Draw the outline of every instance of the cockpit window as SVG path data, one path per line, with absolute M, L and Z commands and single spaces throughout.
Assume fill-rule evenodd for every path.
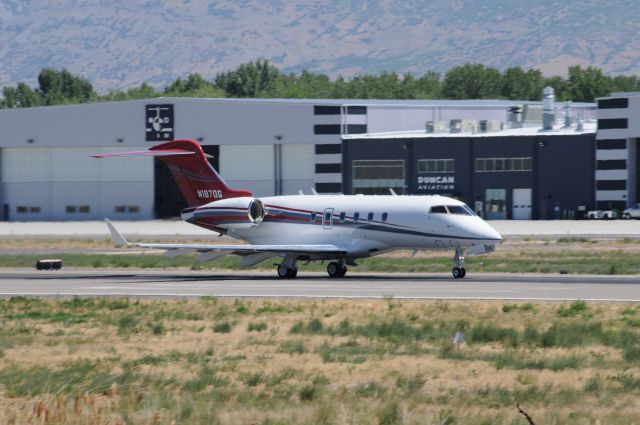
M 429 212 L 432 213 L 438 213 L 447 214 L 447 210 L 445 206 L 435 206 L 431 207 Z
M 466 215 L 472 215 L 469 211 L 468 209 L 463 206 L 459 205 L 448 205 L 447 208 L 451 214 Z

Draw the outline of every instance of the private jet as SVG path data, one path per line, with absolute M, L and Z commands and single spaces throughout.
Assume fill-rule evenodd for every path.
M 209 261 L 228 254 L 240 255 L 241 266 L 251 266 L 275 257 L 282 258 L 277 265 L 278 278 L 296 278 L 298 262 L 328 261 L 327 272 L 330 278 L 345 277 L 348 266 L 357 266 L 355 261 L 400 249 L 417 250 L 450 250 L 454 251 L 452 276 L 457 279 L 465 277 L 466 271 L 463 266 L 465 255 L 475 255 L 493 252 L 502 239 L 500 234 L 461 201 L 439 195 L 417 196 L 389 195 L 295 195 L 264 197 L 254 197 L 250 191 L 231 189 L 210 164 L 199 143 L 192 140 L 176 140 L 157 145 L 145 151 L 110 153 L 93 156 L 97 158 L 154 156 L 166 163 L 188 205 L 181 213 L 181 218 L 187 222 L 242 241 L 247 244 L 195 244 L 129 243 L 109 220 L 105 220 L 115 245 L 166 250 L 165 256 L 172 257 L 198 252 L 200 261 Z

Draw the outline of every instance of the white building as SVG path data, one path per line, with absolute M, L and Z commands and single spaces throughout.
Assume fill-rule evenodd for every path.
M 205 151 L 215 157 L 213 163 L 232 187 L 250 190 L 257 196 L 310 192 L 312 188 L 321 193 L 340 193 L 343 187 L 341 135 L 423 129 L 427 122 L 436 127 L 456 123 L 489 123 L 506 127 L 527 125 L 527 121 L 541 119 L 539 102 L 495 101 L 372 101 L 350 100 L 279 100 L 161 98 L 157 99 L 4 110 L 0 110 L 0 219 L 17 221 L 34 220 L 77 220 L 110 217 L 117 219 L 144 219 L 177 215 L 184 203 L 164 164 L 145 158 L 96 160 L 91 155 L 105 152 L 143 150 L 163 141 L 186 138 L 199 140 Z M 595 118 L 594 104 L 573 104 L 582 117 Z
M 629 92 L 625 93 L 614 93 L 608 97 L 596 99 L 598 107 L 597 114 L 598 121 L 595 177 L 596 181 L 596 202 L 598 208 L 612 208 L 623 209 L 640 201 L 640 186 L 638 170 L 639 158 L 638 140 L 640 139 L 640 92 Z

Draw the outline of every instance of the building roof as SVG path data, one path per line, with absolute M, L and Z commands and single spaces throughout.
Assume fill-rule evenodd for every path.
M 570 127 L 557 127 L 552 130 L 544 130 L 539 127 L 528 127 L 481 133 L 464 132 L 454 133 L 427 133 L 426 130 L 421 130 L 397 132 L 374 133 L 351 135 L 343 135 L 342 138 L 346 140 L 375 139 L 405 139 L 428 138 L 459 138 L 482 137 L 511 137 L 534 136 L 557 136 L 570 135 L 595 134 L 597 126 L 595 122 L 584 122 L 582 130 L 578 131 L 575 124 Z
M 30 108 L 18 108 L 22 110 L 53 108 L 64 108 L 102 105 L 109 104 L 143 103 L 158 102 L 173 102 L 230 103 L 254 103 L 267 104 L 272 103 L 283 104 L 328 105 L 343 106 L 356 105 L 361 106 L 414 107 L 470 108 L 504 108 L 512 106 L 531 105 L 540 105 L 541 101 L 510 100 L 494 99 L 448 100 L 434 100 L 430 99 L 420 100 L 389 100 L 367 99 L 286 99 L 226 98 L 202 98 L 180 97 L 157 97 L 159 98 L 138 99 L 104 102 L 97 102 L 34 107 Z M 596 103 L 588 103 L 574 102 L 571 107 L 596 109 Z M 7 111 L 15 109 L 6 109 L 1 111 Z

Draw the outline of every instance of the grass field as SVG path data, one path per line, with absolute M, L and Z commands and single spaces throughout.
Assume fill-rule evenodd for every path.
M 467 258 L 465 268 L 478 272 L 589 274 L 640 274 L 640 239 L 595 239 L 577 238 L 531 239 L 508 240 L 501 244 L 495 253 Z M 105 268 L 151 268 L 218 269 L 239 269 L 238 257 L 226 256 L 210 262 L 200 263 L 193 254 L 176 258 L 167 258 L 158 252 L 111 248 L 111 241 L 63 240 L 17 240 L 3 241 L 0 259 L 0 268 L 17 267 L 32 268 L 37 260 L 47 255 L 62 259 L 65 267 Z M 350 270 L 365 272 L 449 272 L 452 267 L 453 251 L 423 251 L 414 256 L 408 251 L 399 251 L 394 253 L 358 261 L 359 266 Z M 326 266 L 316 262 L 308 265 L 299 264 L 300 271 L 323 271 Z M 272 270 L 275 259 L 263 262 L 251 268 Z M 46 249 L 46 254 L 33 255 L 28 253 L 34 249 Z M 196 242 L 211 243 L 210 239 Z
M 520 424 L 528 423 L 516 408 L 517 403 L 539 424 L 637 424 L 640 413 L 640 305 L 575 302 L 571 304 L 537 303 L 402 301 L 391 299 L 372 301 L 293 301 L 253 300 L 141 301 L 122 299 L 91 299 L 45 300 L 15 298 L 0 301 L 0 424 Z M 451 342 L 457 331 L 463 331 L 465 342 L 458 346 Z

